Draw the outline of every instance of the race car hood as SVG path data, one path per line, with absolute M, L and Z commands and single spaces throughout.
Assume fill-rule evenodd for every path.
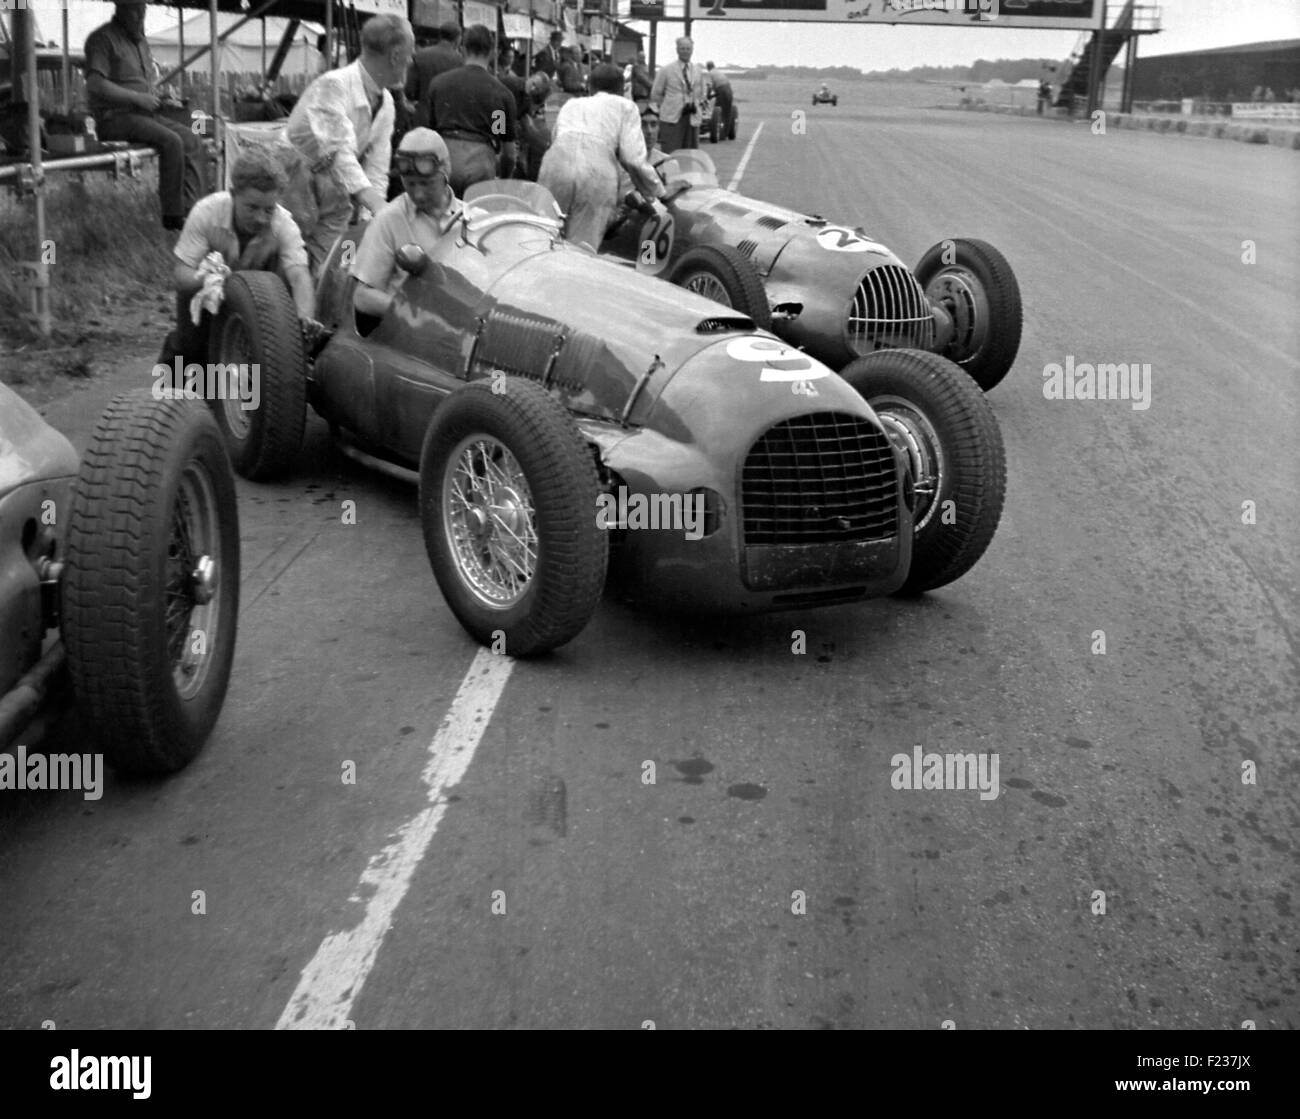
M 628 267 L 584 253 L 565 251 L 529 257 L 498 278 L 490 290 L 490 300 L 477 310 L 484 324 L 474 355 L 473 374 L 481 375 L 496 367 L 511 371 L 544 360 L 554 346 L 554 367 L 547 381 L 560 390 L 567 407 L 579 413 L 621 420 L 630 400 L 636 406 L 626 418 L 639 423 L 670 379 L 697 354 L 725 336 L 733 339 L 755 333 L 751 319 L 676 286 L 647 280 Z M 565 339 L 557 345 L 548 341 L 562 327 Z M 531 352 L 531 359 L 515 356 Z
M 0 499 L 23 484 L 76 474 L 78 470 L 78 456 L 66 438 L 45 423 L 38 413 L 7 386 L 0 384 Z
M 718 339 L 692 356 L 661 387 L 646 423 L 669 438 L 713 449 L 734 445 L 737 451 L 747 446 L 756 433 L 796 415 L 815 412 L 842 412 L 879 422 L 865 400 L 829 367 L 769 335 L 749 334 Z

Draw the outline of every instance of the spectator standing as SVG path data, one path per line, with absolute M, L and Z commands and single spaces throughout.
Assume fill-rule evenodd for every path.
M 537 180 L 542 160 L 551 143 L 552 133 L 546 117 L 546 104 L 552 88 L 551 82 L 544 73 L 534 73 L 527 79 L 525 110 L 519 121 L 520 148 L 517 176 L 533 181 Z
M 485 26 L 477 24 L 467 29 L 464 38 L 466 60 L 462 67 L 442 74 L 434 79 L 429 88 L 430 124 L 447 144 L 451 162 L 451 190 L 461 198 L 471 184 L 497 177 L 511 177 L 516 161 L 516 130 L 517 116 L 515 96 L 489 69 L 493 46 L 492 34 Z
M 337 239 L 350 222 L 355 204 L 375 213 L 386 203 L 395 109 L 388 87 L 403 85 L 414 50 L 414 36 L 408 19 L 383 14 L 372 16 L 361 29 L 362 55 L 350 65 L 323 74 L 308 85 L 291 113 L 286 130 L 287 140 L 302 154 L 312 172 L 312 191 L 318 214 L 316 226 L 304 234 L 313 265 L 317 271 Z
M 548 45 L 534 55 L 532 63 L 532 71 L 543 73 L 553 81 L 558 71 L 563 40 L 563 33 L 557 30 L 551 33 Z
M 436 43 L 416 51 L 406 85 L 406 97 L 417 104 L 415 119 L 418 125 L 427 127 L 428 121 L 427 95 L 430 82 L 440 74 L 459 67 L 464 63 L 464 57 L 460 47 L 461 29 L 454 21 L 445 22 L 438 30 Z
M 720 118 L 724 133 L 729 122 L 733 101 L 733 91 L 729 78 L 719 70 L 715 69 L 714 61 L 707 61 L 706 66 L 706 80 L 715 100 L 716 105 L 720 112 Z
M 653 81 L 646 60 L 644 49 L 638 49 L 636 59 L 631 68 L 631 87 L 630 96 L 640 107 L 644 107 L 649 101 L 653 85 Z
M 138 142 L 157 149 L 159 160 L 159 194 L 163 228 L 180 231 L 191 208 L 204 191 L 199 163 L 204 149 L 189 124 L 156 115 L 162 103 L 154 87 L 155 64 L 144 31 L 147 0 L 117 0 L 111 21 L 95 29 L 86 39 L 84 67 L 89 108 L 100 140 Z
M 705 95 L 705 74 L 698 65 L 691 62 L 693 42 L 688 36 L 676 39 L 677 62 L 662 67 L 654 78 L 650 101 L 660 113 L 660 135 L 663 148 L 667 151 L 698 147 L 698 125 L 701 103 Z
M 553 144 L 543 160 L 537 181 L 551 192 L 567 216 L 565 234 L 570 241 L 598 248 L 617 206 L 620 163 L 648 198 L 662 198 L 665 189 L 649 162 L 636 106 L 622 95 L 622 73 L 617 67 L 601 64 L 592 73 L 593 96 L 571 100 L 561 107 L 556 121 Z
M 577 49 L 571 46 L 563 46 L 561 50 L 556 79 L 561 95 L 561 107 L 570 97 L 582 95 L 585 91 L 584 76 L 577 55 Z

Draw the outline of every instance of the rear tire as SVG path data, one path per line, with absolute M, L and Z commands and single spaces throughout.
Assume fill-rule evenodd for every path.
M 705 245 L 691 249 L 683 254 L 668 277 L 671 282 L 717 302 L 722 303 L 751 318 L 759 329 L 771 329 L 771 313 L 762 279 L 752 262 L 732 246 Z
M 1023 320 L 1021 297 L 1016 277 L 1005 257 L 992 245 L 975 239 L 953 238 L 934 245 L 923 256 L 914 271 L 930 302 L 941 304 L 953 317 L 957 335 L 941 354 L 964 369 L 985 392 L 995 387 L 1012 367 L 1019 347 Z
M 510 376 L 499 393 L 485 380 L 470 383 L 452 394 L 433 414 L 421 452 L 419 506 L 427 554 L 447 604 L 465 629 L 481 644 L 514 657 L 539 656 L 573 639 L 588 623 L 600 600 L 607 572 L 609 539 L 597 522 L 599 483 L 594 458 L 566 410 L 538 384 Z
M 852 361 L 839 373 L 876 411 L 892 440 L 908 456 L 917 496 L 911 569 L 899 595 L 914 595 L 951 583 L 974 566 L 992 541 L 1005 500 L 1005 454 L 1000 431 L 987 400 L 969 376 L 940 355 L 914 350 L 881 350 Z
M 209 399 L 236 472 L 253 481 L 269 480 L 288 472 L 301 448 L 306 416 L 306 362 L 296 307 L 284 282 L 275 273 L 251 271 L 231 274 L 225 281 L 223 304 L 211 327 L 209 351 L 213 361 L 227 368 L 231 364 L 248 367 L 256 389 L 256 407 L 244 408 L 244 399 Z
M 62 586 L 62 630 L 75 697 L 86 725 L 94 728 L 110 762 L 123 773 L 162 774 L 180 770 L 198 754 L 219 714 L 229 680 L 236 637 L 240 583 L 240 540 L 234 479 L 217 424 L 199 403 L 180 399 L 154 401 L 146 389 L 116 397 L 97 423 L 74 488 L 67 533 L 67 561 Z

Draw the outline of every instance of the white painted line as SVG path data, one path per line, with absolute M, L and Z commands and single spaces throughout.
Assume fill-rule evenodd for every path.
M 765 122 L 760 122 L 756 128 L 737 168 L 727 188 L 730 192 L 736 190 L 742 178 L 754 148 Z
M 277 1022 L 276 1029 L 345 1029 L 352 1008 L 376 960 L 385 935 L 447 808 L 442 792 L 462 780 L 511 673 L 515 660 L 480 649 L 462 682 L 448 712 L 429 747 L 429 760 L 422 775 L 431 805 L 398 829 L 395 840 L 370 860 L 350 901 L 364 907 L 360 920 L 352 929 L 327 936 L 300 976 L 298 985 Z

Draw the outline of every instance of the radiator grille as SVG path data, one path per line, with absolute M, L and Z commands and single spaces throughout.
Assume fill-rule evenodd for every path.
M 798 416 L 770 428 L 751 448 L 742 473 L 742 504 L 745 544 L 815 544 L 888 539 L 897 532 L 897 489 L 894 457 L 887 436 L 863 418 L 839 413 L 823 412 Z
M 908 269 L 895 265 L 883 265 L 867 273 L 862 279 L 855 293 L 849 310 L 846 341 L 855 354 L 861 356 L 883 348 L 903 348 L 932 349 L 934 342 L 934 321 L 923 290 Z

